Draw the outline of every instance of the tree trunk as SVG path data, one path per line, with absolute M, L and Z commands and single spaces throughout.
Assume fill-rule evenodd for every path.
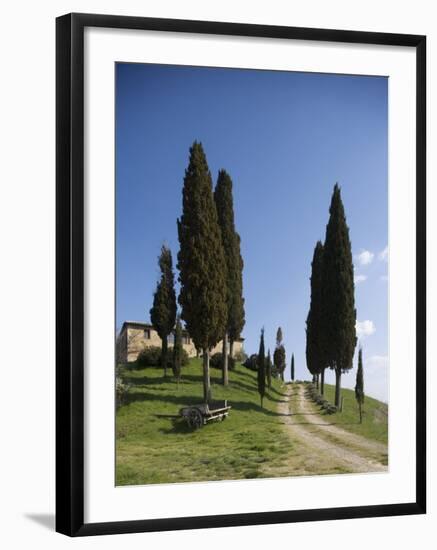
M 165 336 L 162 340 L 161 361 L 161 365 L 163 366 L 164 370 L 164 376 L 166 379 L 167 375 L 167 365 L 168 345 L 167 336 Z
M 263 396 L 262 395 L 260 396 L 261 400 L 261 408 L 263 408 Z
M 336 381 L 335 394 L 335 406 L 339 408 L 340 407 L 341 389 L 341 370 L 337 369 L 335 369 L 335 377 Z
M 320 388 L 320 392 L 323 397 L 324 395 L 324 383 L 325 369 L 322 369 L 320 377 L 321 379 Z
M 204 402 L 207 403 L 211 400 L 210 371 L 209 364 L 209 350 L 204 348 L 203 353 L 203 384 Z
M 229 355 L 232 359 L 233 357 L 233 353 L 234 341 L 231 337 L 229 340 Z
M 313 378 L 313 382 L 314 384 L 314 380 L 315 378 L 315 383 L 317 391 L 319 388 L 319 375 L 314 375 Z
M 228 333 L 226 332 L 223 339 L 222 356 L 223 363 L 222 368 L 223 369 L 222 376 L 223 386 L 227 386 L 229 382 L 228 363 Z

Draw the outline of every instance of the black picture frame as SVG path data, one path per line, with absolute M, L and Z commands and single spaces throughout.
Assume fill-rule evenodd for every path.
M 67 14 L 56 19 L 56 209 L 56 277 L 56 490 L 56 531 L 71 536 L 78 536 L 265 524 L 418 514 L 426 513 L 426 232 L 426 36 L 215 22 L 88 14 Z M 84 523 L 84 248 L 84 31 L 85 27 L 98 27 L 222 35 L 384 45 L 414 48 L 416 55 L 416 294 L 416 501 L 404 503 L 334 508 L 155 519 L 100 523 Z

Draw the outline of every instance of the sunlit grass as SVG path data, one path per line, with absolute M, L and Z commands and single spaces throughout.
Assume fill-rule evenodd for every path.
M 229 416 L 224 422 L 211 422 L 195 432 L 189 429 L 183 421 L 159 417 L 155 415 L 176 415 L 181 406 L 202 402 L 202 367 L 199 359 L 193 359 L 188 366 L 183 368 L 182 380 L 178 388 L 176 382 L 171 378 L 164 379 L 162 369 L 152 368 L 127 371 L 125 379 L 132 387 L 127 403 L 118 410 L 116 425 L 117 434 L 116 449 L 116 480 L 118 485 L 254 478 L 265 476 L 263 465 L 268 464 L 269 470 L 281 467 L 294 447 L 278 421 L 277 401 L 284 398 L 280 383 L 274 380 L 261 409 L 255 373 L 239 365 L 230 374 L 230 385 L 226 388 L 221 385 L 221 372 L 215 369 L 211 371 L 213 399 L 227 399 L 232 408 Z

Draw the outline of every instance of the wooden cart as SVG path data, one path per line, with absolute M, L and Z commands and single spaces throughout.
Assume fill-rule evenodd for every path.
M 181 408 L 179 412 L 179 416 L 185 419 L 190 427 L 194 429 L 198 429 L 208 422 L 213 420 L 217 420 L 221 421 L 225 420 L 229 413 L 231 406 L 227 405 L 227 400 L 223 401 L 219 401 L 208 403 L 188 406 Z

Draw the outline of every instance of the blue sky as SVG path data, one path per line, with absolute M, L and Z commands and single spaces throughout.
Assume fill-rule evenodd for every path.
M 244 261 L 244 292 L 246 303 L 245 349 L 249 354 L 257 351 L 261 326 L 265 328 L 266 344 L 273 352 L 277 327 L 282 326 L 288 365 L 294 352 L 297 378 L 309 378 L 305 363 L 305 322 L 309 305 L 311 260 L 316 241 L 324 238 L 332 189 L 336 181 L 341 187 L 353 249 L 356 278 L 356 300 L 359 335 L 363 346 L 366 390 L 370 394 L 387 401 L 388 351 L 388 271 L 387 78 L 375 77 L 136 64 L 116 64 L 116 323 L 118 329 L 125 320 L 149 321 L 149 311 L 158 275 L 157 258 L 163 242 L 171 248 L 175 264 L 178 247 L 176 219 L 181 215 L 183 177 L 188 161 L 189 148 L 194 140 L 202 141 L 214 183 L 219 169 L 225 168 L 233 178 L 235 219 L 240 236 Z M 354 387 L 355 368 L 344 379 L 344 386 Z

